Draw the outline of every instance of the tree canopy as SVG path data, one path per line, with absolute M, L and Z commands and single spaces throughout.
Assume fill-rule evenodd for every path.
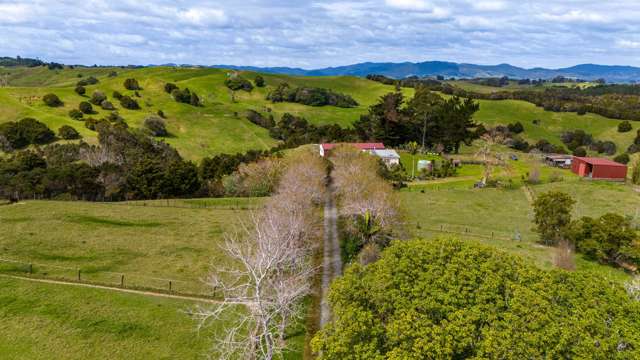
M 355 264 L 350 266 L 343 277 L 334 282 L 329 297 L 335 319 L 315 336 L 312 344 L 320 359 L 541 359 L 545 358 L 632 359 L 640 357 L 640 303 L 631 300 L 621 286 L 589 273 L 572 273 L 561 270 L 542 270 L 517 257 L 486 246 L 455 240 L 440 239 L 396 242 L 384 251 L 378 261 L 365 266 Z

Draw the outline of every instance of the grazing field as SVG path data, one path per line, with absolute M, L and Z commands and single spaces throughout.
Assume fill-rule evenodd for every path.
M 3 290 L 0 294 L 0 357 L 7 360 L 48 359 L 202 359 L 212 344 L 210 338 L 212 327 L 199 333 L 195 329 L 195 322 L 184 312 L 198 305 L 194 302 L 121 293 L 104 290 L 52 284 L 35 283 L 29 281 L 0 277 L 0 286 Z
M 166 141 L 175 146 L 185 158 L 195 160 L 218 153 L 232 153 L 255 149 L 267 149 L 277 144 L 264 129 L 248 121 L 244 114 L 249 108 L 264 113 L 270 111 L 277 119 L 286 112 L 301 116 L 316 124 L 338 124 L 349 127 L 372 104 L 381 96 L 395 89 L 392 87 L 364 79 L 352 77 L 293 77 L 282 75 L 262 74 L 266 81 L 266 88 L 256 88 L 250 93 L 237 90 L 233 96 L 224 83 L 230 71 L 220 69 L 153 67 L 138 69 L 104 68 L 80 68 L 50 71 L 45 68 L 1 68 L 3 72 L 9 72 L 9 87 L 0 88 L 0 122 L 11 121 L 26 117 L 33 117 L 44 122 L 55 131 L 62 125 L 69 125 L 77 129 L 88 142 L 95 142 L 96 133 L 84 127 L 83 122 L 71 119 L 68 115 L 69 110 L 76 109 L 81 101 L 87 101 L 95 89 L 103 91 L 129 125 L 137 128 L 141 127 L 145 118 L 161 110 L 165 113 L 169 136 Z M 272 103 L 266 100 L 266 94 L 283 81 L 293 86 L 307 86 L 327 88 L 350 95 L 359 103 L 358 107 L 347 109 L 330 106 L 314 107 L 290 103 Z M 163 89 L 166 82 L 173 82 L 181 88 L 188 88 L 197 93 L 205 106 L 199 107 L 177 103 Z M 128 110 L 121 107 L 118 101 L 112 98 L 113 90 L 132 96 L 141 106 L 141 110 Z M 76 82 L 93 75 L 99 79 L 99 84 L 85 86 L 88 92 L 83 97 L 74 92 Z M 40 98 L 48 93 L 55 93 L 64 102 L 64 106 L 56 108 L 47 107 Z M 142 87 L 137 98 L 133 91 L 125 90 L 123 83 L 126 78 L 136 78 Z M 96 114 L 84 116 L 99 119 L 110 113 L 95 106 Z M 250 72 L 241 72 L 242 76 L 252 81 L 257 74 Z M 118 72 L 116 77 L 107 76 L 112 71 Z M 409 95 L 413 90 L 405 89 Z
M 533 212 L 525 190 L 522 186 L 520 174 L 528 170 L 526 163 L 521 161 L 516 169 L 512 171 L 514 187 L 510 189 L 472 189 L 474 181 L 463 178 L 445 183 L 434 182 L 416 186 L 411 186 L 400 193 L 401 203 L 406 216 L 406 226 L 410 234 L 416 237 L 455 236 L 492 245 L 520 255 L 544 268 L 553 267 L 553 249 L 536 244 L 537 236 L 533 228 Z M 553 190 L 568 192 L 576 201 L 573 217 L 590 216 L 594 217 L 613 212 L 632 217 L 636 223 L 640 222 L 640 194 L 627 184 L 591 181 L 578 178 L 566 170 L 561 172 L 562 181 L 550 182 L 547 174 L 556 169 L 541 166 L 541 184 L 528 186 L 534 195 Z M 578 270 L 596 271 L 614 279 L 623 281 L 629 278 L 621 271 L 577 257 Z
M 223 232 L 233 232 L 242 220 L 246 219 L 251 209 L 259 205 L 261 199 L 200 199 L 194 200 L 133 202 L 128 204 L 42 201 L 32 201 L 0 207 L 0 248 L 2 252 L 0 257 L 25 263 L 33 263 L 34 271 L 40 275 L 76 279 L 77 268 L 81 270 L 82 280 L 111 284 L 119 284 L 124 273 L 126 285 L 166 289 L 168 285 L 168 280 L 172 280 L 172 290 L 184 292 L 205 293 L 209 291 L 200 280 L 210 271 L 210 264 L 227 262 L 219 247 L 223 239 Z M 10 263 L 0 262 L 0 266 L 8 267 Z M 24 272 L 24 264 L 19 267 Z

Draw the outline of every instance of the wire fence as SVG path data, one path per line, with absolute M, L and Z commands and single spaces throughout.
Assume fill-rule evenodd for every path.
M 418 231 L 456 235 L 476 238 L 501 240 L 516 241 L 520 242 L 525 241 L 530 241 L 532 235 L 528 233 L 523 233 L 516 229 L 512 232 L 502 231 L 498 231 L 484 232 L 476 228 L 468 226 L 448 224 L 441 224 L 438 226 L 434 226 L 431 223 L 423 227 L 419 222 L 415 224 Z
M 216 290 L 210 287 L 202 281 L 162 278 L 130 273 L 120 273 L 102 270 L 98 267 L 88 266 L 76 268 L 29 262 L 4 258 L 0 258 L 0 273 L 11 275 L 25 276 L 44 279 L 56 280 L 129 289 L 142 290 L 180 295 L 216 299 Z
M 177 199 L 153 200 L 122 201 L 116 202 L 105 202 L 104 204 L 127 206 L 137 206 L 144 207 L 167 208 L 196 209 L 241 210 L 255 210 L 262 207 L 262 202 L 254 200 L 249 201 L 240 198 L 236 200 L 227 199 L 223 202 L 216 200 L 195 199 L 191 200 Z

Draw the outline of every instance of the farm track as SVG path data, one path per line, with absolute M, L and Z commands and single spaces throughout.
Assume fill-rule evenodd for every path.
M 99 285 L 77 282 L 57 280 L 35 278 L 20 276 L 0 274 L 0 277 L 42 283 L 75 286 L 113 291 L 118 292 L 135 294 L 154 297 L 169 298 L 173 299 L 186 300 L 208 303 L 218 303 L 220 301 L 202 297 L 178 295 L 158 292 L 131 289 Z
M 337 209 L 331 191 L 330 191 L 325 202 L 324 213 L 324 241 L 323 260 L 322 283 L 322 294 L 321 307 L 320 326 L 321 328 L 330 321 L 332 316 L 330 307 L 328 301 L 328 293 L 331 282 L 337 277 L 341 275 L 342 267 L 342 262 L 340 250 L 340 245 L 338 236 L 337 219 Z

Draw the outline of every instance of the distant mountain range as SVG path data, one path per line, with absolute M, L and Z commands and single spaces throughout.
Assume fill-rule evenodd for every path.
M 577 65 L 572 67 L 556 69 L 536 68 L 526 69 L 507 64 L 491 65 L 482 65 L 436 61 L 415 63 L 410 62 L 396 63 L 378 63 L 368 62 L 345 66 L 308 70 L 299 68 L 279 67 L 262 67 L 223 65 L 216 65 L 211 67 L 216 67 L 243 70 L 248 70 L 272 73 L 302 76 L 330 76 L 347 75 L 363 77 L 370 74 L 377 74 L 395 78 L 404 78 L 410 76 L 417 76 L 421 77 L 442 75 L 446 77 L 467 78 L 479 78 L 508 76 L 509 78 L 522 79 L 526 78 L 535 79 L 551 79 L 557 76 L 594 80 L 602 78 L 609 82 L 640 82 L 640 68 L 629 66 L 618 66 L 587 64 Z

